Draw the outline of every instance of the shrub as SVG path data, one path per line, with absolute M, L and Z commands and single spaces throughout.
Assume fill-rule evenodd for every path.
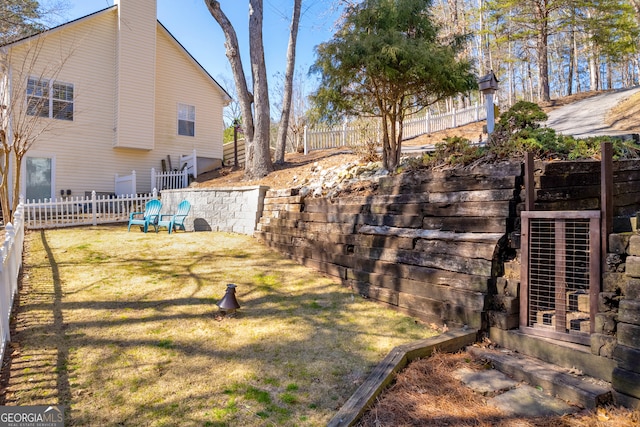
M 436 144 L 434 153 L 426 153 L 423 157 L 423 164 L 429 166 L 435 166 L 443 164 L 465 166 L 481 158 L 485 154 L 486 149 L 477 145 L 474 145 L 467 139 L 455 136 L 447 138 L 441 143 Z
M 464 166 L 476 162 L 489 162 L 510 159 L 520 159 L 528 152 L 533 152 L 534 156 L 541 159 L 558 159 L 563 160 L 596 159 L 600 156 L 601 142 L 612 142 L 614 159 L 640 158 L 640 144 L 606 136 L 578 139 L 556 133 L 552 128 L 540 127 L 540 122 L 546 120 L 547 116 L 538 105 L 530 102 L 520 101 L 502 115 L 485 147 L 472 144 L 469 140 L 459 137 L 446 138 L 442 143 L 436 144 L 434 152 L 424 154 L 420 162 L 411 162 L 407 167 L 412 168 L 424 165 L 430 167 L 443 165 L 454 166 Z

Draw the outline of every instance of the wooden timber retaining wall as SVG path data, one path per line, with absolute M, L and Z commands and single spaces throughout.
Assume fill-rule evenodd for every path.
M 452 325 L 485 328 L 488 295 L 494 293 L 496 277 L 502 274 L 502 257 L 507 247 L 506 236 L 512 230 L 522 181 L 522 167 L 520 163 L 502 163 L 494 165 L 483 165 L 470 169 L 409 173 L 381 179 L 375 195 L 352 195 L 334 199 L 302 197 L 295 190 L 269 191 L 265 200 L 263 214 L 256 236 L 272 247 L 309 266 L 338 277 L 360 294 L 388 303 L 425 320 Z
M 264 211 L 255 235 L 266 244 L 310 267 L 341 278 L 344 283 L 363 295 L 391 304 L 419 317 L 433 321 L 482 329 L 491 326 L 506 330 L 518 327 L 519 299 L 519 213 L 523 205 L 523 164 L 515 162 L 479 166 L 472 169 L 429 171 L 382 178 L 375 194 L 342 196 L 334 200 L 299 196 L 297 189 L 268 191 L 264 203 Z M 600 165 L 599 161 L 545 162 L 535 161 L 535 210 L 572 210 L 599 209 Z M 640 210 L 640 161 L 614 161 L 614 216 L 629 216 Z
M 536 161 L 534 177 L 536 186 L 535 191 L 535 210 L 557 211 L 562 210 L 600 210 L 600 161 L 588 161 L 562 161 L 548 162 Z M 623 160 L 613 162 L 613 190 L 614 210 L 613 215 L 622 217 L 636 214 L 640 208 L 640 160 Z
M 542 347 L 525 335 L 505 332 L 519 326 L 520 250 L 519 214 L 524 203 L 523 170 L 521 163 L 503 163 L 470 169 L 406 174 L 382 179 L 375 194 L 343 196 L 335 200 L 299 196 L 296 190 L 269 191 L 264 202 L 264 210 L 256 235 L 268 245 L 309 266 L 338 277 L 360 294 L 388 303 L 425 320 L 486 330 L 495 342 L 544 359 Z M 636 224 L 631 218 L 640 210 L 640 161 L 618 161 L 613 166 L 613 210 L 627 234 L 610 234 L 606 266 L 596 319 L 596 330 L 590 337 L 590 351 L 551 347 L 551 362 L 579 369 L 588 374 L 612 382 L 616 403 L 640 409 L 640 370 L 637 366 L 640 348 L 640 234 L 624 224 Z M 595 161 L 575 162 L 535 162 L 535 210 L 592 210 L 600 208 L 600 163 Z

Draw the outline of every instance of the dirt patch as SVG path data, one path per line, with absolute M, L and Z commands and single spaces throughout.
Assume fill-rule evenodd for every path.
M 626 131 L 635 133 L 640 132 L 640 93 L 636 93 L 608 112 L 605 117 L 606 123 L 614 129 Z
M 264 185 L 274 189 L 281 189 L 299 186 L 302 181 L 311 174 L 318 164 L 323 169 L 337 167 L 349 163 L 360 163 L 360 158 L 348 146 L 324 150 L 315 150 L 306 155 L 302 153 L 286 153 L 285 158 L 285 163 L 281 165 L 274 165 L 275 170 L 266 177 L 256 180 L 246 180 L 244 176 L 244 170 L 225 167 L 199 176 L 196 182 L 192 183 L 192 187 L 218 187 Z M 456 128 L 419 136 L 403 142 L 403 146 L 419 146 L 441 142 L 447 137 L 460 136 L 476 142 L 482 133 L 484 122 L 477 122 Z
M 343 147 L 340 148 L 313 151 L 306 155 L 302 153 L 289 153 L 285 155 L 285 163 L 281 165 L 274 165 L 275 170 L 264 178 L 256 180 L 247 180 L 244 176 L 244 170 L 227 167 L 199 176 L 197 182 L 190 184 L 194 187 L 218 187 L 263 185 L 276 189 L 295 187 L 297 181 L 310 174 L 316 163 L 325 169 L 351 162 L 358 162 L 358 157 L 350 150 Z

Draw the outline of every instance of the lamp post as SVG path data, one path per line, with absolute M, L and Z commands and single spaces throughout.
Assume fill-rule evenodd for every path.
M 495 119 L 495 113 L 494 106 L 493 95 L 498 88 L 498 81 L 495 75 L 491 69 L 489 74 L 481 77 L 478 81 L 479 86 L 479 90 L 485 95 L 486 102 L 487 122 L 487 133 L 490 135 L 494 131 Z

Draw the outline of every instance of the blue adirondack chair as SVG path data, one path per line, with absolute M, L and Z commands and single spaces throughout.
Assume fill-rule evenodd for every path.
M 175 214 L 165 214 L 161 215 L 159 221 L 155 225 L 156 233 L 160 227 L 167 227 L 169 235 L 174 229 L 181 229 L 186 232 L 184 222 L 190 210 L 190 202 L 186 200 L 181 201 Z
M 142 226 L 145 233 L 148 231 L 149 225 L 154 225 L 158 222 L 159 218 L 160 212 L 162 205 L 160 201 L 156 199 L 152 199 L 146 203 L 144 212 L 134 212 L 130 213 L 130 217 L 128 227 L 129 232 L 132 225 L 138 225 Z

